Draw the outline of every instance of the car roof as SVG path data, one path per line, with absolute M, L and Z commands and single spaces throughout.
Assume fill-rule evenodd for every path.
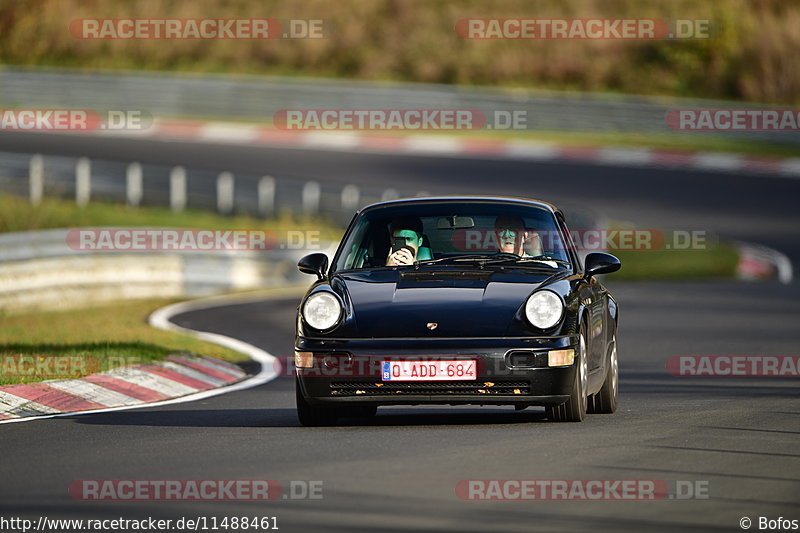
M 359 213 L 371 210 L 385 207 L 405 205 L 421 205 L 435 203 L 464 202 L 468 202 L 488 204 L 507 204 L 524 205 L 542 208 L 556 214 L 561 214 L 561 210 L 552 204 L 544 201 L 529 198 L 517 197 L 489 196 L 466 196 L 433 196 L 402 198 L 383 201 L 371 204 L 362 208 Z

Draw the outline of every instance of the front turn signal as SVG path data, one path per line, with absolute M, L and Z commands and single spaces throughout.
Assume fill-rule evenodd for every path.
M 313 352 L 309 352 L 295 351 L 294 363 L 296 368 L 313 368 Z
M 569 366 L 574 363 L 574 357 L 575 351 L 571 347 L 570 349 L 552 350 L 548 352 L 548 367 Z

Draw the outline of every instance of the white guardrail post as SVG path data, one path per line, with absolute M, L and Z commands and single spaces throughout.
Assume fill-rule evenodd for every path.
M 347 185 L 342 189 L 341 196 L 341 207 L 344 214 L 352 213 L 358 209 L 360 201 L 360 191 L 358 187 L 354 185 Z
M 186 170 L 181 166 L 175 166 L 170 173 L 170 207 L 175 212 L 180 212 L 186 207 Z
M 36 205 L 40 204 L 43 196 L 44 184 L 44 165 L 43 158 L 39 153 L 31 157 L 29 169 L 29 196 L 31 204 Z
M 77 162 L 75 172 L 75 184 L 76 204 L 80 207 L 84 207 L 89 203 L 91 195 L 91 164 L 89 159 L 85 157 L 81 157 Z
M 143 176 L 141 164 L 137 162 L 132 162 L 126 168 L 126 197 L 128 206 L 139 207 L 143 194 Z
M 384 190 L 381 197 L 381 201 L 386 201 L 398 198 L 399 196 L 398 192 L 394 189 L 387 189 L 385 190 Z
M 267 217 L 273 215 L 275 211 L 275 179 L 270 176 L 263 176 L 258 183 L 258 212 L 263 217 Z
M 217 212 L 224 215 L 232 214 L 234 205 L 234 177 L 232 173 L 228 172 L 223 172 L 218 175 L 216 187 L 217 191 Z
M 304 186 L 302 192 L 302 210 L 307 215 L 315 215 L 319 213 L 321 194 L 321 189 L 319 184 L 313 181 L 309 181 Z

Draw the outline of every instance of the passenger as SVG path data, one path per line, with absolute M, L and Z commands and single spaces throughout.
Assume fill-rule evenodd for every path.
M 505 253 L 509 253 L 517 255 L 521 257 L 532 257 L 542 255 L 541 240 L 538 232 L 527 230 L 522 219 L 518 217 L 508 216 L 498 216 L 495 221 L 495 235 L 499 251 Z

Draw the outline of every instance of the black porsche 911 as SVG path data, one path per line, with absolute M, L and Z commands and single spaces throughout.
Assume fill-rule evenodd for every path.
M 306 256 L 297 263 L 301 272 L 318 275 L 298 307 L 295 353 L 297 412 L 303 425 L 331 425 L 342 417 L 375 415 L 378 405 L 461 404 L 543 406 L 552 421 L 582 421 L 587 413 L 613 413 L 617 407 L 618 367 L 616 343 L 618 316 L 616 301 L 595 276 L 620 269 L 620 261 L 606 253 L 589 253 L 582 265 L 561 211 L 548 203 L 526 199 L 491 197 L 441 197 L 393 200 L 370 205 L 354 216 L 332 261 L 320 252 Z

